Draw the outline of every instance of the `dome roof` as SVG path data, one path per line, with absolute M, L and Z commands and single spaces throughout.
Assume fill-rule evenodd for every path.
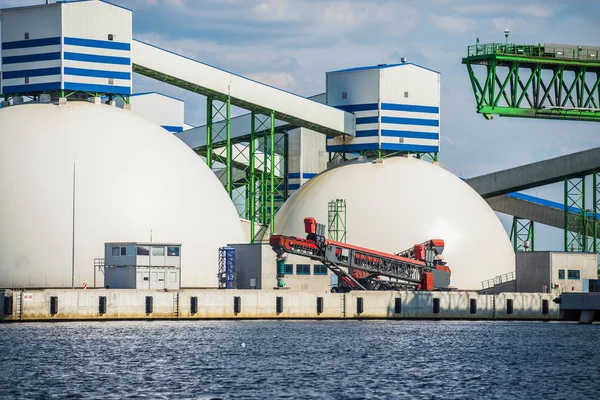
M 452 271 L 451 286 L 463 289 L 480 289 L 482 281 L 506 272 L 515 271 L 515 258 L 509 239 L 501 223 L 491 208 L 472 188 L 451 173 L 438 166 L 412 158 L 395 157 L 386 159 L 381 163 L 368 162 L 349 164 L 328 170 L 307 182 L 283 205 L 275 219 L 275 233 L 305 237 L 303 217 L 315 217 L 318 222 L 327 224 L 327 205 L 330 200 L 345 199 L 347 206 L 347 243 L 389 252 L 398 252 L 429 239 L 440 238 L 445 241 L 444 257 Z
M 104 258 L 104 242 L 148 242 L 181 243 L 181 285 L 187 287 L 217 286 L 218 247 L 231 243 L 247 241 L 236 210 L 216 177 L 195 153 L 177 138 L 160 127 L 127 111 L 106 105 L 72 101 L 65 106 L 50 104 L 30 103 L 0 109 L 0 287 L 71 287 L 71 275 L 73 187 L 75 185 L 75 285 L 93 284 L 94 258 Z

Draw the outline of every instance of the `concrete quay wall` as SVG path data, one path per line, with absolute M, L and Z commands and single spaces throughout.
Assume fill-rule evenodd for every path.
M 46 289 L 42 290 L 0 290 L 0 321 L 22 321 L 134 319 L 330 319 L 450 319 L 479 320 L 483 319 L 556 320 L 560 318 L 559 305 L 553 302 L 554 295 L 539 293 L 505 293 L 493 295 L 485 295 L 474 292 L 353 291 L 349 293 L 301 292 L 282 290 L 243 290 L 187 289 L 172 291 L 113 289 Z M 101 298 L 105 298 L 105 310 L 101 313 Z M 147 307 L 149 300 L 152 304 L 150 311 Z M 192 303 L 196 304 L 196 310 L 192 310 Z M 512 303 L 512 314 L 509 305 L 509 299 Z

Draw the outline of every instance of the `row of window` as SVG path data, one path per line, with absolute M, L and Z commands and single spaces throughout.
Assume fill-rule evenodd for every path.
M 296 275 L 310 275 L 310 264 L 296 264 Z M 327 266 L 320 264 L 315 264 L 313 267 L 313 275 L 327 275 Z M 285 264 L 285 275 L 294 275 L 294 264 Z
M 579 280 L 580 278 L 580 270 L 567 270 L 567 278 L 571 280 Z M 564 280 L 565 278 L 565 270 L 563 269 L 559 269 L 558 272 L 558 279 Z
M 151 248 L 148 246 L 137 246 L 136 251 L 136 256 L 148 256 L 151 250 L 153 256 L 165 256 L 165 247 L 152 246 Z M 112 256 L 132 256 L 133 247 L 121 246 L 113 246 L 112 249 Z M 180 256 L 180 246 L 167 246 L 166 249 L 167 256 Z

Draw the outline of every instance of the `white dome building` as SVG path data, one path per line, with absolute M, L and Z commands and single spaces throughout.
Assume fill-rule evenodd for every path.
M 127 111 L 106 105 L 72 101 L 65 106 L 50 104 L 30 103 L 0 109 L 0 287 L 71 287 L 73 185 L 75 189 L 75 287 L 93 283 L 94 258 L 104 258 L 104 242 L 149 242 L 151 235 L 154 242 L 181 243 L 181 286 L 186 287 L 217 287 L 218 247 L 231 243 L 248 242 L 235 208 L 218 180 L 198 156 L 177 138 L 160 127 Z
M 463 289 L 480 289 L 482 281 L 506 272 L 514 271 L 515 259 L 509 238 L 495 213 L 475 191 L 453 174 L 438 166 L 412 158 L 395 157 L 386 159 L 381 163 L 368 162 L 349 164 L 325 171 L 301 187 L 281 208 L 275 219 L 275 233 L 305 237 L 303 221 L 304 217 L 315 217 L 318 222 L 327 224 L 327 203 L 334 199 L 345 199 L 347 203 L 347 243 L 389 252 L 398 252 L 429 239 L 440 238 L 445 241 L 444 257 L 452 271 L 451 286 Z

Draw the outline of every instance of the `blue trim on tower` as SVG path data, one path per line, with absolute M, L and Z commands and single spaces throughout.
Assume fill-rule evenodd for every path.
M 131 47 L 130 43 L 100 40 L 87 39 L 70 37 L 64 37 L 64 45 L 71 45 L 84 47 L 97 48 L 119 50 L 130 51 Z
M 374 116 L 370 117 L 366 117 L 356 118 L 356 125 L 363 124 L 378 123 L 379 121 L 379 117 L 377 116 Z
M 385 123 L 405 125 L 431 126 L 435 127 L 439 127 L 439 121 L 435 119 L 406 118 L 401 117 L 397 117 L 381 116 L 381 123 Z
M 47 76 L 56 75 L 61 75 L 61 67 L 54 67 L 52 68 L 45 68 L 25 70 L 12 71 L 8 71 L 2 72 L 2 79 L 11 79 L 29 77 Z
M 300 188 L 300 184 L 288 184 L 288 190 L 298 190 Z
M 387 103 L 381 103 L 381 110 L 404 111 L 409 112 L 430 113 L 439 114 L 439 107 L 430 106 L 412 105 L 407 104 Z
M 119 94 L 130 95 L 131 91 L 131 87 L 127 86 L 102 85 L 96 84 L 85 84 L 81 83 L 65 82 L 64 90 L 80 91 L 94 93 L 112 93 Z
M 348 152 L 357 151 L 374 150 L 378 150 L 378 143 L 377 142 L 373 143 L 360 144 L 348 145 L 339 145 L 327 146 L 327 152 Z
M 61 90 L 61 82 L 49 82 L 51 83 L 27 84 L 23 85 L 5 86 L 1 88 L 4 94 L 26 93 L 39 92 L 54 90 Z
M 370 137 L 379 136 L 379 130 L 375 129 L 373 130 L 368 130 L 356 131 L 355 137 L 359 138 L 360 137 Z
M 79 53 L 69 52 L 64 52 L 64 59 L 66 60 L 77 61 L 99 63 L 109 64 L 124 65 L 131 65 L 131 59 L 127 57 L 104 56 Z
M 302 177 L 305 179 L 310 179 L 318 175 L 318 173 L 306 173 L 306 172 L 302 174 Z M 288 173 L 288 178 L 291 179 L 300 179 L 300 173 L 296 172 L 294 173 Z
M 183 127 L 181 126 L 175 126 L 161 125 L 161 127 L 170 132 L 177 133 L 183 131 Z
M 60 60 L 61 56 L 61 52 L 53 52 L 49 53 L 44 53 L 28 55 L 2 57 L 2 64 L 10 64 L 23 63 L 43 61 L 56 60 Z
M 61 37 L 52 37 L 50 38 L 30 39 L 26 40 L 22 40 L 2 43 L 2 50 L 20 49 L 27 48 L 48 46 L 57 45 L 61 44 Z
M 334 106 L 332 107 L 348 112 L 354 112 L 367 111 L 378 110 L 379 108 L 379 104 L 377 103 L 367 103 L 363 104 L 345 105 L 340 105 Z
M 65 67 L 64 70 L 64 74 L 67 75 L 104 78 L 109 78 L 125 80 L 130 80 L 132 75 L 128 72 L 109 71 L 88 69 L 79 68 Z
M 439 140 L 439 133 L 433 132 L 420 132 L 400 130 L 394 130 L 382 129 L 381 134 L 382 136 L 389 137 L 411 138 L 420 139 L 426 139 Z
M 440 147 L 436 146 L 417 145 L 405 144 L 381 143 L 381 150 L 398 151 L 422 152 L 428 153 L 433 152 L 438 152 Z

